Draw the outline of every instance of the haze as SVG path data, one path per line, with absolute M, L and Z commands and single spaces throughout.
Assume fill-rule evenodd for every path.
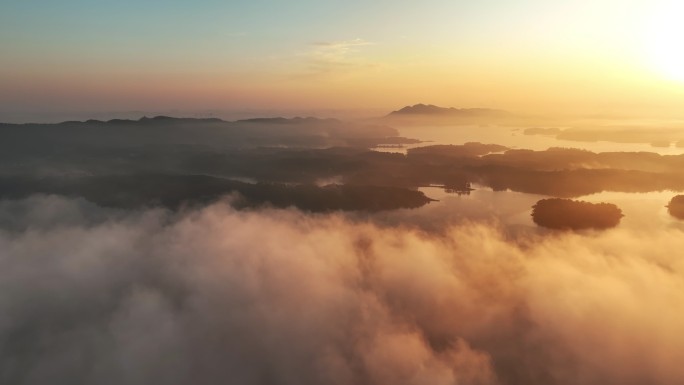
M 0 8 L 0 385 L 224 385 L 684 385 L 684 116 L 683 5 L 671 0 L 481 1 L 178 1 L 5 0 Z

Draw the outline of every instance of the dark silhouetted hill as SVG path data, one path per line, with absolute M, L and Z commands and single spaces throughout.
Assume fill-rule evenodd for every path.
M 392 112 L 387 116 L 391 117 L 413 115 L 441 116 L 462 117 L 504 117 L 512 115 L 507 111 L 485 108 L 458 108 L 450 107 L 446 108 L 433 105 L 419 104 L 411 106 L 407 106 Z
M 108 121 L 91 120 L 83 122 L 66 122 L 55 124 L 0 124 L 0 152 L 16 152 L 37 151 L 43 154 L 56 147 L 67 148 L 77 151 L 83 149 L 129 148 L 143 145 L 166 146 L 185 146 L 194 145 L 217 149 L 269 146 L 302 147 L 313 147 L 322 148 L 334 146 L 347 146 L 368 148 L 387 143 L 418 143 L 419 141 L 398 137 L 398 130 L 385 125 L 348 122 L 332 119 L 304 118 L 272 118 L 254 119 L 231 122 L 213 118 L 207 119 L 177 118 L 159 116 L 151 118 L 144 117 L 138 120 L 117 119 Z

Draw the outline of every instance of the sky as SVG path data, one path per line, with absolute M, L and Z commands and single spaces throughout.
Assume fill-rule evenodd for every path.
M 532 112 L 653 112 L 665 115 L 674 113 L 684 100 L 684 55 L 677 49 L 684 35 L 676 17 L 684 8 L 673 0 L 605 0 L 601 1 L 483 0 L 369 1 L 257 0 L 247 2 L 209 0 L 185 1 L 11 0 L 0 1 L 0 119 L 69 111 L 85 112 L 166 110 L 189 111 L 245 109 L 350 109 L 394 109 L 419 102 L 458 107 L 490 107 Z

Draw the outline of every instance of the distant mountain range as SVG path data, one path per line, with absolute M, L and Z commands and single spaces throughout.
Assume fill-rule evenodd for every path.
M 135 124 L 142 125 L 161 124 L 165 125 L 172 124 L 190 124 L 213 123 L 224 123 L 228 124 L 247 123 L 280 124 L 315 124 L 319 123 L 340 124 L 343 122 L 337 119 L 309 117 L 296 117 L 292 118 L 276 117 L 254 118 L 232 121 L 228 121 L 218 118 L 189 118 L 181 117 L 159 116 L 150 117 L 144 116 L 138 120 L 128 119 L 113 119 L 105 121 L 92 119 L 85 121 L 66 121 L 59 123 L 46 123 L 40 124 L 26 123 L 22 125 L 52 125 L 56 124 L 63 125 L 77 125 L 110 124 L 114 125 L 119 124 Z M 18 124 L 0 123 L 0 125 L 6 126 Z
M 127 148 L 133 146 L 204 146 L 215 149 L 238 148 L 248 148 L 264 146 L 323 148 L 338 146 L 349 147 L 371 148 L 381 144 L 416 144 L 419 140 L 399 137 L 396 129 L 384 124 L 363 122 L 355 122 L 309 117 L 284 118 L 280 117 L 226 121 L 215 118 L 179 118 L 164 116 L 154 116 L 132 120 L 126 119 L 76 121 L 70 121 L 53 124 L 12 124 L 0 123 L 0 153 L 31 153 L 38 147 L 42 148 L 36 156 L 68 147 L 72 153 L 78 145 L 84 151 L 91 151 L 95 148 Z
M 484 108 L 465 108 L 443 107 L 427 104 L 417 104 L 412 106 L 407 106 L 392 112 L 386 116 L 389 117 L 403 117 L 419 115 L 426 116 L 451 117 L 509 117 L 513 115 L 511 113 L 503 110 Z

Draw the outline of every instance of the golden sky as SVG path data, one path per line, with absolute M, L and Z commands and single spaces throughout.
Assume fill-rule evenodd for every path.
M 477 1 L 430 0 L 421 2 L 380 0 L 375 2 L 298 0 L 286 3 L 266 0 L 243 2 L 207 0 L 192 3 L 177 1 L 121 1 L 116 3 L 69 0 L 57 3 L 45 1 L 10 1 L 0 15 L 0 50 L 4 53 L 0 74 L 0 118 L 15 112 L 150 110 L 311 109 L 392 109 L 418 102 L 460 107 L 486 106 L 526 112 L 676 114 L 684 101 L 684 28 L 679 19 L 684 12 L 684 5 L 673 0 Z

